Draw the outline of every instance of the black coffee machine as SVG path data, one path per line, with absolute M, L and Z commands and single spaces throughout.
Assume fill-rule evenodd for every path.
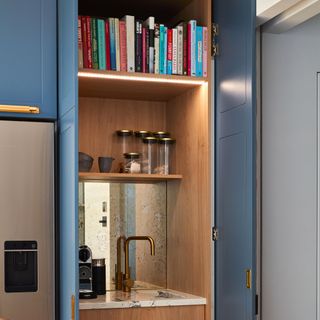
M 92 286 L 92 254 L 91 250 L 88 246 L 84 245 L 79 247 L 79 298 L 82 299 L 93 299 L 97 297 L 97 294 L 93 291 Z

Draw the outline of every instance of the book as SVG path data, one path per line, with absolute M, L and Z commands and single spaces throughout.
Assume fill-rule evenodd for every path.
M 207 27 L 203 27 L 203 77 L 207 77 L 207 67 L 208 49 L 208 31 Z
M 105 23 L 103 19 L 97 19 L 98 33 L 98 53 L 99 69 L 102 70 L 106 70 L 106 48 L 105 29 Z
M 117 18 L 114 19 L 115 33 L 115 42 L 116 60 L 116 71 L 120 71 L 120 46 L 119 29 L 119 19 Z
M 120 20 L 125 21 L 126 25 L 126 29 L 127 59 L 127 71 L 130 72 L 134 72 L 135 70 L 135 23 L 135 18 L 134 16 L 126 15 Z
M 177 74 L 179 75 L 183 75 L 183 64 L 184 48 L 183 29 L 183 25 L 179 24 L 177 27 Z
M 190 20 L 188 24 L 188 75 L 192 76 L 196 76 L 196 20 Z
M 97 19 L 92 17 L 91 20 L 91 36 L 92 54 L 92 67 L 95 69 L 99 69 L 98 52 L 97 33 Z
M 91 35 L 91 18 L 88 16 L 85 17 L 86 21 L 86 42 L 87 52 L 88 68 L 92 68 L 92 52 Z
M 115 27 L 114 18 L 108 18 L 109 23 L 110 41 L 110 58 L 111 70 L 117 71 L 116 70 L 116 52 L 115 33 Z
M 105 43 L 106 51 L 106 68 L 107 70 L 111 70 L 111 65 L 110 48 L 110 32 L 109 23 L 108 19 L 106 20 L 105 21 L 105 39 L 106 45 Z
M 142 27 L 142 72 L 146 73 L 147 59 L 147 53 L 146 46 L 147 48 L 146 33 L 147 31 L 145 27 Z
M 154 73 L 155 59 L 155 18 L 153 17 L 149 17 L 148 19 L 144 21 L 144 25 L 148 31 L 147 36 L 147 44 L 148 42 L 147 51 L 147 58 L 148 72 L 150 73 Z
M 125 21 L 121 21 L 123 20 L 119 21 L 119 30 L 120 48 L 120 71 L 127 71 L 127 53 L 126 34 L 126 25 Z
M 202 46 L 203 40 L 203 29 L 201 26 L 197 26 L 196 29 L 196 76 L 201 77 L 202 77 L 203 67 L 203 60 L 202 62 L 203 56 L 203 50 Z
M 172 29 L 172 74 L 177 74 L 177 68 L 178 60 L 177 62 L 178 56 L 177 58 L 178 52 L 178 39 L 177 28 L 173 28 L 175 29 Z
M 172 74 L 172 29 L 167 29 L 167 74 L 170 75 Z
M 154 72 L 155 74 L 159 74 L 159 61 L 160 39 L 159 40 L 160 35 L 159 24 L 155 24 L 154 31 Z
M 167 69 L 167 50 L 168 46 L 167 45 L 168 41 L 167 34 L 168 28 L 166 27 L 164 27 L 164 71 L 166 75 Z
M 78 19 L 78 68 L 81 69 L 83 68 L 83 50 L 82 33 L 82 29 L 81 16 L 79 16 Z
M 146 71 L 144 72 L 149 73 L 149 50 L 150 52 L 149 48 L 150 50 L 149 43 L 149 33 L 147 29 L 146 28 L 146 33 L 145 37 L 146 45 L 145 43 L 146 47 Z
M 188 69 L 188 40 L 187 23 L 185 22 L 182 23 L 183 29 L 183 75 L 187 75 Z
M 87 39 L 87 31 L 86 18 L 85 16 L 81 16 L 82 41 L 83 51 L 83 67 L 85 68 L 89 68 L 88 63 L 88 56 Z
M 159 68 L 159 72 L 160 74 L 164 74 L 166 73 L 165 62 L 165 26 L 162 24 L 160 24 L 159 29 Z
M 140 20 L 136 20 L 135 23 L 135 71 L 138 72 L 142 72 L 142 21 Z

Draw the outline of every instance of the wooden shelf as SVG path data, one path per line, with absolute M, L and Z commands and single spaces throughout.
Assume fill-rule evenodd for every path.
M 110 71 L 90 69 L 81 69 L 78 74 L 79 84 L 79 95 L 82 97 L 94 97 L 118 99 L 148 100 L 155 101 L 167 101 L 174 97 L 179 95 L 191 89 L 207 83 L 207 79 L 202 77 L 196 77 L 169 75 L 150 74 L 142 73 L 134 73 Z
M 114 173 L 105 173 L 85 172 L 79 172 L 79 180 L 84 181 L 84 180 L 89 181 L 104 180 L 102 181 L 135 182 L 156 182 L 174 180 L 181 180 L 183 175 L 175 174 L 166 175 L 154 174 L 136 174 Z

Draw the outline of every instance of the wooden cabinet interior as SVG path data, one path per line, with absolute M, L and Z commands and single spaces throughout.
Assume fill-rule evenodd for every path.
M 87 153 L 96 158 L 102 155 L 109 155 L 118 154 L 114 133 L 115 129 L 158 130 L 168 130 L 177 141 L 173 161 L 172 172 L 183 176 L 182 180 L 168 181 L 167 219 L 168 223 L 167 256 L 167 284 L 168 288 L 206 297 L 208 302 L 205 307 L 204 318 L 208 320 L 211 318 L 211 170 L 210 146 L 211 142 L 211 57 L 208 53 L 208 82 L 181 92 L 177 89 L 177 94 L 172 93 L 172 86 L 169 96 L 162 101 L 156 93 L 149 95 L 146 89 L 145 98 L 139 94 L 139 100 L 123 91 L 122 97 L 93 97 L 92 90 L 90 94 L 83 82 L 79 88 L 79 150 Z M 184 20 L 197 19 L 200 24 L 208 26 L 210 40 L 211 10 L 211 0 L 179 1 L 157 0 L 160 4 L 167 5 L 172 2 L 181 4 L 179 10 L 172 9 L 174 16 L 166 15 L 166 21 L 173 22 Z M 80 14 L 96 14 L 88 9 L 91 5 L 91 1 L 80 0 Z M 136 15 L 143 18 L 150 14 L 157 14 L 156 10 L 150 13 L 146 11 Z M 115 14 L 122 4 L 125 9 L 125 4 L 131 1 L 118 1 L 119 7 L 114 9 Z M 81 319 L 87 319 L 90 314 L 89 310 L 82 313 Z M 142 93 L 145 88 L 143 84 L 135 83 Z M 97 160 L 91 171 L 98 172 Z M 121 11 L 117 16 L 131 13 Z M 121 82 L 116 91 L 121 92 Z M 108 10 L 108 17 L 114 11 Z M 125 312 L 139 312 L 131 309 Z M 135 319 L 131 313 L 129 319 Z M 192 319 L 203 319 L 198 316 Z M 103 17 L 103 11 L 98 14 Z M 117 168 L 116 162 L 112 168 Z M 116 317 L 112 319 L 123 319 Z

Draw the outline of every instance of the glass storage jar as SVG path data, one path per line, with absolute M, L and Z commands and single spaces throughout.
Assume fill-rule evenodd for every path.
M 146 137 L 142 139 L 143 144 L 142 149 L 142 162 L 141 160 L 142 168 L 142 172 L 148 174 L 153 174 L 156 167 L 157 161 L 157 143 L 158 139 L 154 137 Z
M 127 153 L 133 151 L 135 151 L 133 145 L 133 130 L 123 129 L 121 130 L 117 130 L 116 132 L 118 137 L 118 141 L 119 151 L 121 151 L 121 154 Z
M 124 172 L 127 173 L 140 173 L 141 171 L 140 155 L 139 153 L 131 152 L 129 153 L 124 153 Z
M 143 130 L 139 130 L 141 131 L 135 131 L 134 134 L 135 146 L 135 150 L 132 150 L 132 151 L 140 153 L 141 157 L 142 156 L 143 148 L 143 138 L 147 137 L 152 136 L 152 132 Z
M 158 157 L 157 164 L 156 173 L 161 174 L 166 174 L 164 175 L 170 174 L 170 165 L 172 150 L 171 150 L 175 142 L 175 139 L 171 138 L 162 138 L 158 140 Z

